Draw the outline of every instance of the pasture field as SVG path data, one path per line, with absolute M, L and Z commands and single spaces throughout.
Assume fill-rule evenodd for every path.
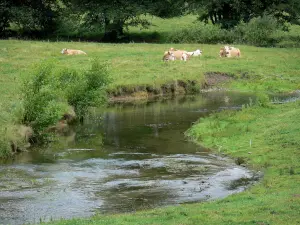
M 7 40 L 0 40 L 0 46 L 1 78 L 0 82 L 3 98 L 0 100 L 2 104 L 17 99 L 20 92 L 21 79 L 32 70 L 32 65 L 45 60 L 56 60 L 58 67 L 64 67 L 73 68 L 79 70 L 84 70 L 90 66 L 90 59 L 96 58 L 103 62 L 107 62 L 112 79 L 112 83 L 108 88 L 109 91 L 116 90 L 122 86 L 133 87 L 141 85 L 159 86 L 178 79 L 183 80 L 190 80 L 203 81 L 205 72 L 220 72 L 225 73 L 236 79 L 231 85 L 232 88 L 242 90 L 250 90 L 273 91 L 279 92 L 295 90 L 300 88 L 300 65 L 298 61 L 300 54 L 299 50 L 294 48 L 287 49 L 271 48 L 259 48 L 255 47 L 238 45 L 242 53 L 242 57 L 238 59 L 221 58 L 218 56 L 221 45 L 189 44 L 111 44 L 80 42 L 50 42 Z M 162 63 L 162 56 L 165 50 L 171 47 L 181 49 L 192 50 L 201 49 L 203 52 L 203 56 L 191 58 L 188 62 L 177 61 L 168 63 Z M 64 47 L 83 50 L 88 53 L 88 56 L 70 56 L 62 55 L 60 52 Z
M 219 58 L 218 53 L 221 45 L 189 44 L 110 44 L 79 42 L 47 42 L 8 40 L 0 40 L 0 88 L 1 92 L 0 107 L 1 130 L 15 122 L 11 110 L 20 100 L 22 79 L 31 72 L 33 64 L 50 59 L 57 62 L 57 67 L 65 67 L 83 70 L 90 66 L 90 59 L 96 58 L 108 64 L 112 82 L 108 88 L 108 92 L 122 94 L 123 87 L 149 86 L 158 87 L 176 80 L 195 80 L 200 84 L 204 81 L 206 72 L 219 72 L 224 73 L 233 78 L 231 82 L 224 84 L 224 87 L 241 91 L 272 92 L 289 92 L 300 89 L 300 66 L 299 61 L 300 53 L 299 49 L 260 48 L 248 46 L 236 45 L 241 49 L 242 57 L 238 59 Z M 299 211 L 300 207 L 299 128 L 300 104 L 296 102 L 283 105 L 247 108 L 239 112 L 218 114 L 202 120 L 187 133 L 193 140 L 212 148 L 222 146 L 221 151 L 233 157 L 243 158 L 249 166 L 264 172 L 264 178 L 257 184 L 245 192 L 231 196 L 225 199 L 211 202 L 183 205 L 175 207 L 169 207 L 129 214 L 98 216 L 88 219 L 80 219 L 54 222 L 54 224 L 300 224 L 300 218 Z M 167 63 L 162 63 L 162 53 L 170 47 L 189 50 L 195 50 L 199 48 L 203 51 L 203 57 L 193 58 L 187 62 L 178 61 Z M 69 48 L 80 49 L 88 53 L 88 56 L 66 56 L 60 54 L 61 48 Z M 249 144 L 250 138 L 252 142 L 251 148 Z
M 127 44 L 111 44 L 80 42 L 61 42 L 6 40 L 0 40 L 0 86 L 2 97 L 0 101 L 0 119 L 2 126 L 0 133 L 6 132 L 10 125 L 16 123 L 14 109 L 20 106 L 22 79 L 32 73 L 34 65 L 49 60 L 54 61 L 57 68 L 64 67 L 80 70 L 87 70 L 91 65 L 91 61 L 96 58 L 100 61 L 107 63 L 112 82 L 107 88 L 107 92 L 112 96 L 119 96 L 138 93 L 152 89 L 160 93 L 164 85 L 169 86 L 173 84 L 178 80 L 185 81 L 194 81 L 196 88 L 200 88 L 205 81 L 205 72 L 224 73 L 233 78 L 231 82 L 223 85 L 224 87 L 239 90 L 254 91 L 287 92 L 300 89 L 300 66 L 299 62 L 300 52 L 295 48 L 284 49 L 274 48 L 260 48 L 249 46 L 238 45 L 242 53 L 242 58 L 219 58 L 219 51 L 221 45 L 191 44 L 137 44 L 133 43 Z M 166 63 L 162 62 L 162 54 L 171 47 L 192 51 L 200 48 L 203 52 L 203 56 L 191 58 L 189 62 L 177 61 Z M 63 48 L 80 49 L 87 52 L 88 56 L 81 55 L 75 56 L 67 56 L 60 53 Z M 141 96 L 145 96 L 142 92 Z

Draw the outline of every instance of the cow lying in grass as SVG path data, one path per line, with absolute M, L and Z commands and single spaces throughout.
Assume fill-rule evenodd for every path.
M 84 51 L 71 49 L 64 48 L 61 52 L 62 54 L 71 55 L 79 55 L 80 54 L 87 55 Z
M 189 52 L 185 50 L 182 50 L 171 48 L 170 47 L 169 51 L 174 53 L 174 54 L 177 60 L 178 59 L 183 60 L 185 61 L 189 59 L 190 59 L 191 56 L 197 56 L 202 55 L 202 51 L 199 49 L 198 49 L 194 51 Z
M 163 60 L 166 61 L 168 61 L 164 59 L 167 58 L 169 58 L 170 61 L 170 57 L 172 61 L 176 60 L 180 60 L 187 61 L 190 57 L 191 56 L 187 54 L 187 51 L 183 50 L 173 49 L 175 48 L 170 48 L 168 52 L 167 50 L 164 54 Z
M 196 50 L 192 52 L 187 52 L 188 55 L 193 56 L 197 56 L 202 55 L 202 51 L 199 49 Z
M 163 56 L 163 61 L 167 62 L 168 61 L 172 61 L 176 60 L 176 58 L 173 52 L 169 51 L 166 51 Z
M 185 52 L 183 51 L 178 50 L 174 51 L 167 51 L 165 52 L 163 57 L 163 61 L 170 61 L 181 60 L 186 61 L 188 60 L 190 56 Z
M 240 57 L 241 55 L 241 53 L 239 49 L 231 46 L 225 46 L 220 49 L 220 54 L 219 52 L 220 57 Z

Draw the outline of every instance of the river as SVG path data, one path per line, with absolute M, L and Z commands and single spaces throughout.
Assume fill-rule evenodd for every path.
M 43 147 L 35 147 L 31 151 L 22 153 L 0 165 L 0 224 L 14 224 L 35 223 L 63 218 L 87 217 L 100 213 L 109 213 L 132 212 L 143 209 L 223 198 L 231 194 L 242 191 L 249 186 L 256 174 L 246 168 L 236 165 L 233 160 L 222 156 L 186 140 L 184 133 L 198 119 L 220 110 L 238 110 L 244 104 L 255 101 L 254 94 L 227 92 L 211 92 L 193 96 L 184 96 L 166 99 L 155 99 L 147 102 L 121 103 L 110 104 L 106 109 L 94 109 L 90 116 L 86 118 L 83 124 L 75 126 L 57 142 Z M 247 180 L 251 182 L 238 182 Z

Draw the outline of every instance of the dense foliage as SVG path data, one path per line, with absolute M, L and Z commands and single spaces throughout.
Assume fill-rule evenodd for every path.
M 54 62 L 48 61 L 38 65 L 34 72 L 29 76 L 25 78 L 23 89 L 23 106 L 22 123 L 31 126 L 36 134 L 39 135 L 43 133 L 45 129 L 59 121 L 65 113 L 68 113 L 69 107 L 72 106 L 75 110 L 78 117 L 83 117 L 90 106 L 100 106 L 105 100 L 105 96 L 104 87 L 108 84 L 109 80 L 107 70 L 105 64 L 101 64 L 96 60 L 94 60 L 90 69 L 86 71 L 78 71 L 70 69 L 55 69 Z
M 202 22 L 195 23 L 184 29 L 178 30 L 173 32 L 169 34 L 167 41 L 175 43 L 208 43 L 212 44 L 223 43 L 248 44 L 258 46 L 273 46 L 277 43 L 281 41 L 282 37 L 278 34 L 283 33 L 281 26 L 274 16 L 263 15 L 262 17 L 257 17 L 252 19 L 247 23 L 242 22 L 232 29 L 222 29 L 220 25 L 206 24 Z
M 71 11 L 83 16 L 81 21 L 84 26 L 92 27 L 94 28 L 103 29 L 104 34 L 103 41 L 114 41 L 123 38 L 125 29 L 129 26 L 134 26 L 141 25 L 142 27 L 146 27 L 150 25 L 149 21 L 139 16 L 149 14 L 165 18 L 171 16 L 182 15 L 184 7 L 184 1 L 182 0 L 173 1 L 159 0 L 151 0 L 153 1 L 145 0 L 141 1 L 129 0 L 108 1 L 86 0 L 64 0 L 65 3 Z
M 276 17 L 279 21 L 283 22 L 299 23 L 299 16 L 300 8 L 299 4 L 297 0 L 217 0 L 213 1 L 209 0 L 201 0 L 196 2 L 198 11 L 200 16 L 200 20 L 208 21 L 209 20 L 214 24 L 220 24 L 224 28 L 231 28 L 238 24 L 241 21 L 245 22 L 249 22 L 253 18 L 265 15 L 272 15 Z
M 50 32 L 55 31 L 57 24 L 57 19 L 59 15 L 60 5 L 59 7 L 58 1 L 54 0 L 5 0 L 0 2 L 0 30 L 4 35 L 4 31 L 10 26 L 14 27 L 15 30 L 20 34 L 34 32 L 38 33 L 45 36 Z
M 15 0 L 13 1 L 5 0 L 0 2 L 0 30 L 2 35 L 17 35 L 21 37 L 47 37 L 47 38 L 70 35 L 68 31 L 72 30 L 72 34 L 79 38 L 84 38 L 86 33 L 95 33 L 99 34 L 92 40 L 113 42 L 116 41 L 129 41 L 128 37 L 125 31 L 130 26 L 139 26 L 143 28 L 148 28 L 151 24 L 148 18 L 143 15 L 150 15 L 165 18 L 180 16 L 189 13 L 193 13 L 198 15 L 199 20 L 216 25 L 220 25 L 220 28 L 233 29 L 240 24 L 247 23 L 255 20 L 255 18 L 273 18 L 277 21 L 275 22 L 285 26 L 287 22 L 296 24 L 299 23 L 300 7 L 296 0 L 244 0 L 240 1 L 234 0 L 187 0 L 189 1 L 179 0 L 172 1 L 164 0 L 145 0 L 141 1 L 127 0 L 110 1 L 86 0 L 27 0 L 23 1 Z M 249 31 L 249 35 L 254 34 Z

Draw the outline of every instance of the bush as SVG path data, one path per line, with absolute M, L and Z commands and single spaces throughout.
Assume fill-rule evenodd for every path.
M 56 123 L 67 110 L 68 106 L 67 102 L 63 99 L 63 93 L 56 88 L 56 80 L 54 75 L 53 77 L 54 66 L 53 62 L 48 61 L 43 63 L 35 68 L 35 71 L 31 75 L 26 77 L 23 86 L 23 104 L 24 110 L 23 123 L 30 126 L 34 129 L 35 133 L 39 135 L 45 128 Z
M 257 105 L 261 107 L 267 108 L 271 107 L 271 105 L 270 100 L 268 95 L 263 93 L 261 93 L 257 95 L 256 101 L 256 105 Z
M 3 158 L 8 156 L 11 155 L 11 150 L 9 142 L 8 127 L 9 129 L 9 115 L 5 112 L 2 111 L 0 115 L 0 121 L 1 125 L 0 130 L 0 158 Z M 0 105 L 0 108 L 2 108 L 2 105 Z
M 268 15 L 264 15 L 264 16 L 251 19 L 249 23 L 242 22 L 234 28 L 230 30 L 225 29 L 221 29 L 220 25 L 207 24 L 200 22 L 198 22 L 184 29 L 178 30 L 169 34 L 167 38 L 167 42 L 178 43 L 196 43 L 219 44 L 229 44 L 233 43 L 242 44 L 246 44 L 258 46 L 273 46 L 277 43 L 283 40 L 283 35 L 282 27 L 275 17 Z M 297 43 L 294 40 L 293 43 Z M 286 38 L 287 35 L 284 36 Z M 297 35 L 295 38 L 297 39 Z
M 0 110 L 1 108 L 0 117 L 0 122 L 1 126 L 0 129 L 0 158 L 5 158 L 11 156 L 13 152 L 12 151 L 12 143 L 13 143 L 22 148 L 25 144 L 24 138 L 20 133 L 18 129 L 20 127 L 16 124 L 20 123 L 20 116 L 19 112 L 22 113 L 22 111 L 20 105 L 15 103 L 11 104 L 7 102 L 3 103 L 5 104 L 0 104 Z
M 71 69 L 55 69 L 55 63 L 49 60 L 36 67 L 32 75 L 26 77 L 23 86 L 23 123 L 32 127 L 36 135 L 41 135 L 45 129 L 59 121 L 65 113 L 67 113 L 70 107 L 73 106 L 76 114 L 82 118 L 87 111 L 89 106 L 100 106 L 105 100 L 105 93 L 104 89 L 109 81 L 107 67 L 105 64 L 101 64 L 96 60 L 93 59 L 91 69 L 84 71 L 75 71 Z
M 104 103 L 106 99 L 106 93 L 104 88 L 110 81 L 108 74 L 108 69 L 106 64 L 99 63 L 95 58 L 92 62 L 91 68 L 89 70 L 79 73 L 70 70 L 60 73 L 60 87 L 63 87 L 65 94 L 66 99 L 69 105 L 73 106 L 77 115 L 81 118 L 86 114 L 88 106 L 98 106 Z
M 231 32 L 224 29 L 221 29 L 220 26 L 216 25 L 201 23 L 203 22 L 199 22 L 192 25 L 188 28 L 177 31 L 170 34 L 167 39 L 167 42 L 180 43 L 205 43 L 209 44 L 224 43 L 232 43 L 233 41 Z
M 249 44 L 257 46 L 271 46 L 275 44 L 277 40 L 274 37 L 275 33 L 277 32 L 280 27 L 278 21 L 273 16 L 265 15 L 261 17 L 257 17 L 250 20 L 249 23 L 243 23 L 243 22 L 238 25 L 233 32 L 239 36 L 239 42 L 244 42 L 247 44 Z

